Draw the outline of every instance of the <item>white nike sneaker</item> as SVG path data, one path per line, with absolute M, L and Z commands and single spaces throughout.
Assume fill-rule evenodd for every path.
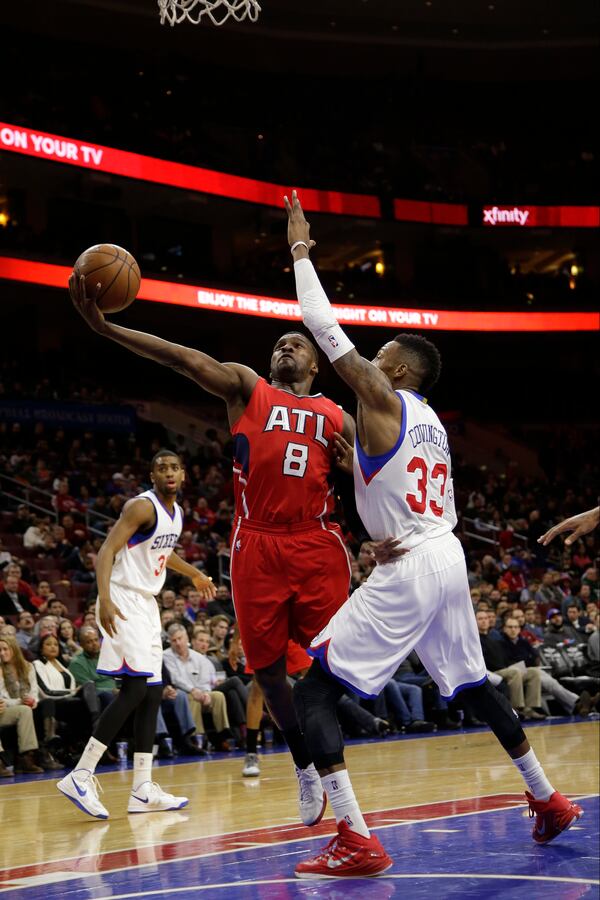
M 57 789 L 83 811 L 89 815 L 101 819 L 109 818 L 109 813 L 100 801 L 97 792 L 102 789 L 93 773 L 86 769 L 76 769 L 57 783 Z
M 260 775 L 259 759 L 257 754 L 253 753 L 246 754 L 246 756 L 242 773 L 243 777 L 255 777 Z
M 304 771 L 295 766 L 295 771 L 299 784 L 299 807 L 300 817 L 303 824 L 310 827 L 319 823 L 324 815 L 327 803 L 327 797 L 318 774 L 312 762 Z
M 154 782 L 147 781 L 131 791 L 128 804 L 128 813 L 144 813 L 156 811 L 176 810 L 185 807 L 189 802 L 188 798 L 184 797 L 178 797 L 168 793 L 164 792 L 158 784 Z

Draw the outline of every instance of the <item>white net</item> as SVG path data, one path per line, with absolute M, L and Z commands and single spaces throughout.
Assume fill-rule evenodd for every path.
M 168 23 L 172 26 L 187 21 L 197 26 L 204 19 L 209 19 L 214 25 L 221 26 L 230 19 L 240 22 L 247 19 L 252 22 L 257 21 L 261 8 L 257 0 L 158 0 L 161 24 Z

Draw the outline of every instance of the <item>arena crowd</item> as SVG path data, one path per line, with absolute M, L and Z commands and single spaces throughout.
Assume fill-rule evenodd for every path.
M 72 766 L 99 716 L 119 691 L 119 681 L 96 672 L 100 641 L 94 610 L 97 593 L 95 566 L 98 549 L 127 499 L 149 488 L 149 460 L 166 439 L 160 426 L 144 426 L 135 435 L 103 436 L 96 432 L 1 422 L 0 619 L 0 778 Z M 600 683 L 598 533 L 591 533 L 567 550 L 559 540 L 543 548 L 536 540 L 550 525 L 591 505 L 585 459 L 570 481 L 565 478 L 561 453 L 574 452 L 563 445 L 543 464 L 552 468 L 552 478 L 520 477 L 507 460 L 506 472 L 494 473 L 455 461 L 454 478 L 463 519 L 458 530 L 467 557 L 472 599 L 490 679 L 510 700 L 524 722 L 554 715 L 590 715 L 596 708 Z M 203 602 L 190 580 L 171 572 L 159 597 L 164 649 L 163 700 L 156 727 L 156 752 L 161 758 L 245 749 L 247 700 L 251 675 L 247 673 L 229 585 L 229 539 L 232 522 L 231 446 L 209 428 L 198 443 L 176 436 L 170 443 L 185 460 L 186 480 L 180 501 L 184 511 L 184 530 L 176 552 L 194 566 L 210 574 L 219 587 L 214 601 Z M 481 725 L 457 701 L 446 703 L 414 652 L 401 666 L 375 702 L 347 693 L 340 702 L 340 718 L 347 737 L 374 737 Z M 374 562 L 338 509 L 352 569 L 351 591 L 368 578 Z M 3 396 L 18 393 L 19 383 L 5 371 Z M 263 747 L 275 729 L 266 712 L 262 724 Z M 128 741 L 130 755 L 133 751 L 131 727 L 126 724 L 117 742 Z M 42 398 L 50 387 L 42 378 L 32 394 Z M 90 389 L 84 399 L 105 402 L 106 396 Z M 117 744 L 107 750 L 105 764 L 116 762 Z

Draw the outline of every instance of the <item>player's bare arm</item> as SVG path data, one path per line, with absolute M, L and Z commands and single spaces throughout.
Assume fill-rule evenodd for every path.
M 305 324 L 311 331 L 341 377 L 355 392 L 359 400 L 358 428 L 362 445 L 369 455 L 377 455 L 386 452 L 394 446 L 400 432 L 402 409 L 401 404 L 387 376 L 378 368 L 359 354 L 337 323 L 334 313 L 309 259 L 309 251 L 315 242 L 310 239 L 310 225 L 306 220 L 296 192 L 293 191 L 291 204 L 287 197 L 283 199 L 288 216 L 288 239 L 294 260 L 297 290 Z M 369 417 L 361 416 L 361 406 L 369 411 Z
M 538 542 L 545 546 L 553 540 L 558 535 L 567 532 L 573 532 L 565 539 L 565 543 L 568 547 L 581 537 L 590 532 L 600 524 L 600 506 L 594 508 L 564 520 L 550 529 L 538 538 Z
M 74 306 L 90 327 L 98 334 L 114 341 L 137 354 L 169 367 L 199 384 L 202 388 L 226 401 L 230 417 L 239 417 L 256 384 L 259 376 L 248 367 L 235 363 L 221 363 L 203 352 L 164 340 L 158 337 L 117 325 L 107 320 L 96 303 L 96 297 L 102 287 L 98 283 L 95 296 L 87 296 L 84 276 L 78 277 L 73 273 L 69 280 L 69 291 Z
M 203 599 L 208 601 L 213 599 L 216 594 L 216 587 L 212 579 L 182 559 L 174 550 L 170 555 L 165 566 L 170 569 L 188 577 L 193 583 L 195 588 L 200 594 Z
M 98 591 L 99 616 L 102 627 L 111 638 L 117 634 L 116 618 L 127 619 L 113 602 L 110 595 L 110 579 L 115 558 L 117 554 L 137 531 L 150 529 L 154 525 L 155 513 L 152 502 L 146 499 L 141 498 L 131 500 L 126 503 L 120 518 L 111 530 L 98 553 L 96 568 Z

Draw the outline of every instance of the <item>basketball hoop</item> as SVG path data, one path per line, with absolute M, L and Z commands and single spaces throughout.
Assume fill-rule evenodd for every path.
M 161 24 L 168 22 L 172 27 L 186 20 L 195 25 L 199 24 L 205 16 L 215 25 L 219 26 L 224 24 L 231 18 L 238 22 L 247 19 L 252 22 L 256 22 L 261 9 L 257 0 L 158 0 Z

